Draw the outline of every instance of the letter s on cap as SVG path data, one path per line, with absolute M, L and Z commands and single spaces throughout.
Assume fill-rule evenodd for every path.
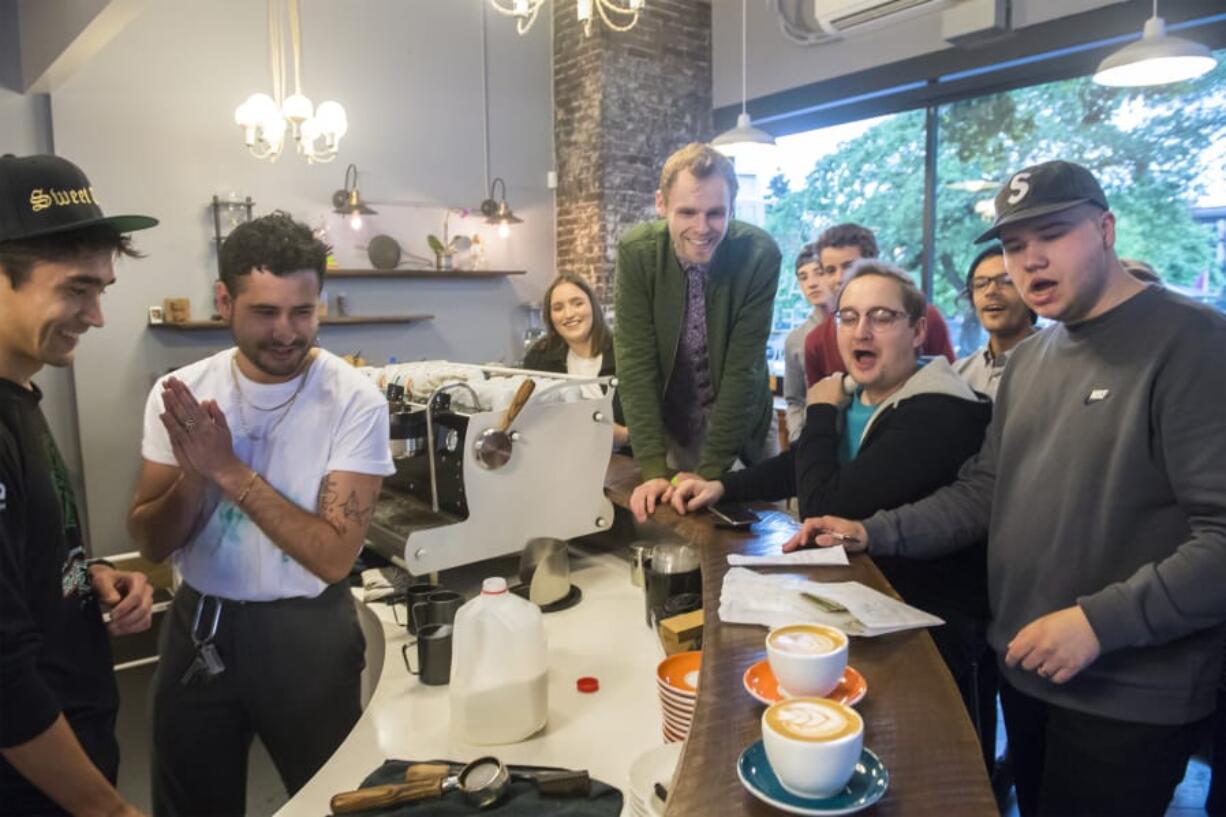
M 1015 204 L 1022 200 L 1029 192 L 1030 186 L 1027 181 L 1031 174 L 1028 172 L 1020 172 L 1011 179 L 1008 186 L 1012 193 L 1007 199 L 1007 203 L 1011 205 Z

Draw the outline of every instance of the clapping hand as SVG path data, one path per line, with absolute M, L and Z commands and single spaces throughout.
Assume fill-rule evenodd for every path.
M 172 447 L 180 466 L 199 475 L 216 481 L 217 475 L 227 468 L 239 464 L 233 450 L 232 436 L 223 412 L 214 400 L 198 401 L 187 386 L 177 378 L 169 377 L 163 383 L 162 395 L 165 411 L 159 416 L 168 433 Z

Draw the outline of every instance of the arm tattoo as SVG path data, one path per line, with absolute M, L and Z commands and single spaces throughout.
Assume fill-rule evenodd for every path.
M 347 535 L 348 523 L 355 523 L 363 532 L 373 515 L 374 505 L 373 500 L 364 507 L 356 490 L 351 491 L 346 499 L 342 499 L 335 479 L 329 475 L 324 477 L 324 483 L 321 490 L 319 503 L 321 515 L 325 520 L 329 521 L 341 536 Z
M 365 508 L 362 507 L 356 491 L 352 491 L 343 506 L 343 511 L 346 518 L 352 520 L 364 529 L 373 514 L 373 504 Z

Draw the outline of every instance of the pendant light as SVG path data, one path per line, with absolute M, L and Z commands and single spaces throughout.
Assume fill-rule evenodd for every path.
M 751 118 L 746 109 L 747 89 L 747 0 L 742 0 L 742 108 L 735 127 L 720 134 L 710 144 L 743 168 L 747 162 L 752 165 L 765 158 L 772 152 L 776 143 L 774 137 L 768 133 L 751 125 Z
M 479 210 L 485 217 L 485 224 L 497 225 L 498 237 L 505 239 L 510 237 L 510 225 L 523 223 L 522 219 L 515 216 L 506 199 L 506 183 L 500 176 L 490 181 L 490 144 L 487 42 L 486 13 L 484 4 L 481 9 L 481 58 L 483 105 L 483 140 L 485 185 L 489 195 L 480 203 Z M 495 193 L 500 185 L 502 194 L 500 199 Z
M 1199 43 L 1167 34 L 1164 19 L 1158 15 L 1157 0 L 1153 0 L 1153 15 L 1145 22 L 1141 39 L 1127 45 L 1105 58 L 1092 78 L 1097 84 L 1114 87 L 1140 87 L 1161 85 L 1197 78 L 1216 67 L 1216 61 L 1207 47 Z

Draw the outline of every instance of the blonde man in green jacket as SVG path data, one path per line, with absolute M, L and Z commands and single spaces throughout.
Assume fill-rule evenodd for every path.
M 737 463 L 751 464 L 774 454 L 778 445 L 770 431 L 773 414 L 765 356 L 781 262 L 780 250 L 767 232 L 731 218 L 738 182 L 731 161 L 704 143 L 691 143 L 670 156 L 664 166 L 655 202 L 660 220 L 633 226 L 619 241 L 615 278 L 616 350 L 621 397 L 643 482 L 632 492 L 631 507 L 640 522 L 671 497 L 673 485 L 685 476 L 716 477 Z

